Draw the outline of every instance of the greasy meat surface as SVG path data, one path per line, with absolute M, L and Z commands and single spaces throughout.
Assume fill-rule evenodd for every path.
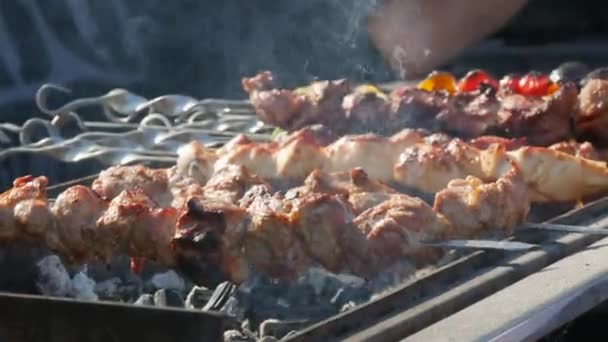
M 592 160 L 605 160 L 603 157 L 602 152 L 595 149 L 593 145 L 588 142 L 584 142 L 580 143 L 575 141 L 564 141 L 552 145 L 548 147 L 549 149 L 561 152 L 575 156 Z
M 489 87 L 470 92 L 458 92 L 452 95 L 439 91 L 428 91 L 409 86 L 394 91 L 388 96 L 372 85 L 364 85 L 351 89 L 344 80 L 315 82 L 308 86 L 294 90 L 276 89 L 270 72 L 266 71 L 248 79 L 243 79 L 243 85 L 256 112 L 262 121 L 288 130 L 296 130 L 311 124 L 324 124 L 339 134 L 372 133 L 390 135 L 404 128 L 423 128 L 434 132 L 443 131 L 467 139 L 485 135 L 497 135 L 514 138 L 526 137 L 531 144 L 545 146 L 581 135 L 591 141 L 602 140 L 598 126 L 605 127 L 606 116 L 602 104 L 606 97 L 599 80 L 588 83 L 579 96 L 577 86 L 566 82 L 555 92 L 547 96 L 526 96 L 509 92 L 496 92 Z M 570 123 L 574 116 L 577 124 L 576 135 Z M 579 98 L 582 109 L 579 115 Z
M 500 132 L 498 112 L 500 108 L 500 103 L 493 92 L 489 91 L 476 91 L 476 92 L 456 94 L 447 101 L 446 106 L 437 114 L 436 119 L 441 130 L 463 137 L 476 137 L 482 135 Z
M 345 80 L 325 81 L 314 82 L 308 86 L 294 90 L 280 89 L 272 89 L 274 81 L 272 74 L 266 71 L 252 78 L 242 80 L 243 87 L 250 95 L 250 100 L 253 106 L 259 110 L 260 118 L 266 122 L 276 122 L 278 126 L 290 129 L 296 129 L 308 125 L 318 123 L 324 124 L 326 119 L 331 119 L 335 114 L 340 113 L 343 97 L 350 92 L 350 85 Z
M 37 241 L 77 263 L 98 258 L 107 262 L 114 254 L 122 252 L 136 258 L 155 260 L 165 265 L 176 266 L 194 263 L 208 272 L 208 279 L 215 273 L 240 284 L 254 272 L 263 272 L 273 277 L 294 277 L 312 264 L 319 264 L 333 272 L 349 272 L 363 276 L 371 276 L 403 257 L 409 257 L 418 262 L 430 262 L 437 256 L 421 241 L 442 239 L 447 236 L 474 235 L 482 231 L 500 228 L 508 230 L 523 219 L 530 204 L 521 197 L 526 193 L 520 174 L 511 172 L 493 184 L 481 184 L 479 180 L 467 178 L 464 185 L 455 181 L 439 197 L 435 210 L 421 199 L 402 194 L 371 178 L 361 169 L 335 174 L 317 171 L 308 177 L 305 184 L 283 196 L 244 171 L 244 167 L 232 167 L 213 177 L 200 193 L 193 195 L 180 208 L 162 207 L 144 191 L 145 187 L 125 189 L 111 200 L 105 199 L 89 188 L 79 185 L 69 188 L 58 197 L 51 210 L 46 210 L 46 216 L 21 216 L 20 212 L 10 210 L 33 199 L 46 203 L 46 179 L 29 177 L 18 179 L 14 187 L 0 196 L 1 209 L 8 223 L 21 220 L 11 235 L 4 233 L 5 242 L 26 237 Z M 452 215 L 454 203 L 458 203 L 459 213 L 469 219 L 477 214 L 481 215 L 474 226 L 464 226 L 462 216 Z M 40 217 L 45 217 L 45 229 L 27 228 L 41 223 Z
M 144 191 L 137 189 L 129 189 L 122 192 L 110 202 L 108 208 L 97 221 L 100 245 L 103 249 L 102 256 L 107 260 L 118 249 L 125 251 L 128 255 L 146 258 L 152 260 L 157 260 L 167 265 L 173 264 L 173 254 L 170 243 L 175 233 L 175 226 L 180 213 L 175 208 L 159 208 Z
M 598 79 L 591 79 L 582 88 L 578 97 L 580 104 L 580 109 L 574 119 L 575 132 L 578 138 L 591 141 L 596 145 L 602 147 L 608 147 L 608 135 L 605 133 L 608 128 L 608 80 Z
M 55 218 L 57 234 L 56 240 L 61 242 L 61 249 L 64 249 L 63 254 L 73 257 L 75 260 L 93 257 L 96 251 L 101 250 L 103 257 L 108 253 L 103 253 L 103 248 L 100 243 L 91 244 L 92 239 L 89 237 L 96 233 L 97 227 L 97 220 L 107 208 L 107 202 L 102 199 L 99 195 L 89 188 L 81 185 L 77 185 L 69 188 L 58 196 L 52 208 L 52 212 Z
M 526 137 L 528 142 L 533 145 L 544 146 L 568 139 L 573 136 L 570 123 L 573 114 L 577 111 L 578 101 L 578 92 L 576 86 L 572 84 L 565 84 L 547 99 L 540 97 L 533 97 L 514 94 L 505 96 L 502 100 L 501 108 L 498 113 L 501 129 L 512 137 Z
M 486 175 L 485 165 L 480 157 L 481 150 L 474 148 L 458 139 L 455 139 L 445 146 L 425 144 L 416 144 L 404 150 L 400 156 L 398 162 L 394 167 L 394 177 L 399 183 L 416 188 L 425 192 L 433 193 L 438 191 L 445 187 L 451 180 L 472 175 L 488 180 L 492 179 L 491 175 Z
M 525 222 L 529 208 L 528 190 L 522 172 L 513 163 L 511 171 L 493 183 L 485 183 L 477 177 L 469 176 L 464 179 L 456 179 L 449 182 L 447 188 L 438 192 L 435 197 L 434 210 L 442 214 L 451 224 L 454 236 L 464 237 L 480 235 L 479 233 L 492 231 L 496 227 L 500 227 L 510 234 L 515 227 Z
M 420 199 L 404 195 L 394 195 L 387 200 L 363 212 L 354 219 L 354 224 L 366 237 L 370 244 L 371 253 L 381 260 L 380 264 L 390 264 L 400 257 L 405 255 L 415 257 L 419 255 L 428 255 L 429 249 L 424 247 L 420 242 L 439 239 L 450 231 L 450 224 L 430 206 Z
M 140 188 L 154 201 L 159 204 L 164 205 L 171 203 L 171 194 L 167 191 L 168 185 L 168 175 L 166 169 L 154 169 L 146 167 L 142 165 L 135 165 L 133 166 L 114 166 L 102 171 L 92 185 L 93 190 L 98 193 L 101 197 L 108 199 L 112 199 L 118 196 L 123 190 L 131 188 Z
M 13 187 L 0 195 L 0 241 L 10 241 L 22 234 L 22 230 L 27 233 L 36 234 L 45 231 L 49 226 L 48 201 L 46 197 L 46 187 L 48 183 L 48 179 L 44 176 L 38 177 L 25 176 L 16 179 L 13 183 Z
M 251 141 L 235 143 L 231 150 L 208 151 L 203 155 L 211 155 L 211 159 L 191 160 L 192 154 L 180 154 L 178 163 L 208 165 L 216 171 L 228 165 L 243 166 L 246 171 L 272 183 L 276 189 L 285 189 L 302 183 L 307 175 L 316 170 L 332 173 L 338 173 L 360 168 L 374 180 L 406 187 L 411 190 L 427 193 L 434 193 L 442 189 L 453 179 L 474 176 L 486 181 L 495 181 L 510 169 L 509 158 L 516 162 L 531 190 L 533 202 L 576 201 L 608 190 L 608 169 L 605 163 L 582 158 L 592 154 L 571 155 L 560 147 L 547 148 L 526 146 L 523 139 L 507 139 L 494 136 L 480 137 L 468 143 L 456 138 L 450 140 L 440 133 L 425 137 L 421 131 L 404 130 L 390 137 L 383 137 L 371 134 L 345 136 L 325 146 L 297 131 L 277 142 L 260 143 Z M 191 143 L 198 149 L 204 148 L 201 144 Z M 563 179 L 576 180 L 573 185 Z M 574 172 L 586 175 L 582 178 Z M 600 153 L 600 159 L 606 154 Z

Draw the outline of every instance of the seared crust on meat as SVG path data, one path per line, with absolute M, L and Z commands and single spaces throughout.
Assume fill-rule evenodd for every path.
M 608 95 L 604 90 L 603 80 L 590 80 L 579 94 L 576 84 L 562 83 L 558 90 L 546 96 L 526 96 L 501 89 L 498 93 L 491 88 L 483 88 L 469 92 L 458 92 L 451 94 L 441 91 L 428 91 L 411 86 L 396 89 L 389 96 L 370 84 L 351 89 L 344 80 L 314 82 L 308 86 L 294 90 L 276 89 L 270 72 L 265 71 L 253 77 L 243 79 L 243 85 L 257 114 L 263 122 L 289 130 L 296 130 L 311 124 L 324 124 L 339 134 L 361 134 L 371 132 L 387 136 L 405 128 L 423 128 L 434 132 L 443 131 L 465 140 L 484 135 L 496 135 L 512 138 L 526 138 L 529 143 L 540 146 L 545 146 L 575 137 L 605 145 L 601 127 L 606 127 L 606 111 L 603 105 Z M 571 122 L 574 117 L 574 130 Z

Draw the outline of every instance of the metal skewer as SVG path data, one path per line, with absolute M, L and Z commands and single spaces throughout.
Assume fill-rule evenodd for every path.
M 608 235 L 608 229 L 600 227 L 591 227 L 560 224 L 546 223 L 527 223 L 522 226 L 522 228 L 537 229 L 548 230 L 552 231 L 565 232 L 585 234 L 594 235 Z
M 432 241 L 423 242 L 423 244 L 434 247 L 456 249 L 471 249 L 494 250 L 501 250 L 517 252 L 518 251 L 525 251 L 537 248 L 540 246 L 528 243 L 512 241 L 481 240 L 447 240 L 445 241 Z

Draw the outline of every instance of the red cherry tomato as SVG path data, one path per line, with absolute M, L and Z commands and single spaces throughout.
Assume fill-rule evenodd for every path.
M 519 89 L 519 93 L 523 95 L 534 96 L 543 96 L 548 94 L 551 82 L 548 76 L 537 73 L 528 73 L 521 78 L 518 85 Z
M 459 82 L 457 88 L 459 92 L 471 92 L 477 90 L 482 84 L 487 85 L 495 89 L 499 88 L 498 87 L 498 82 L 486 72 L 482 70 L 473 70 L 466 74 Z

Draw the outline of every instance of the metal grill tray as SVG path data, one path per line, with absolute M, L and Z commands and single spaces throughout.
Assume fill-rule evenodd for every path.
M 138 341 L 155 342 L 178 341 L 188 342 L 193 341 L 221 341 L 226 324 L 226 317 L 218 313 L 201 311 L 138 306 L 105 302 L 88 302 L 66 299 L 4 293 L 0 294 L 0 341 L 31 342 L 35 341 L 56 342 L 107 341 Z

